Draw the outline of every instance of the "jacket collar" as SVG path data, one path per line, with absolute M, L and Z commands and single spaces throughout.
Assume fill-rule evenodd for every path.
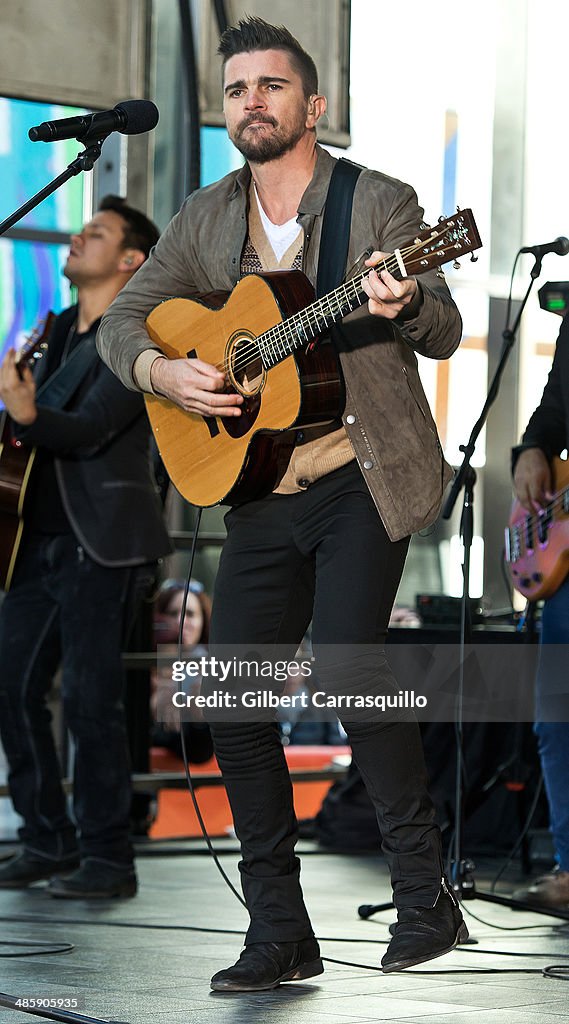
M 313 176 L 300 201 L 298 212 L 299 216 L 304 215 L 320 215 L 323 211 L 334 165 L 337 160 L 317 143 L 316 150 L 316 163 Z M 240 194 L 246 195 L 250 186 L 251 174 L 249 166 L 245 164 L 237 173 L 233 190 L 229 198 L 233 199 Z

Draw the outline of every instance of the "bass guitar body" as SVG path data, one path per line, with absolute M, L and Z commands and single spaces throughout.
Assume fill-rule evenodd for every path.
M 539 512 L 528 512 L 518 501 L 514 502 L 506 535 L 506 564 L 513 586 L 529 600 L 534 601 L 551 597 L 562 583 L 569 572 L 569 462 L 555 457 L 552 464 L 552 489 L 555 497 Z
M 313 351 L 298 351 L 270 367 L 256 340 L 272 328 L 275 359 L 280 358 L 278 324 L 314 300 L 314 292 L 307 278 L 299 271 L 244 276 L 229 295 L 217 292 L 197 300 L 177 298 L 166 300 L 152 311 L 146 322 L 148 333 L 169 359 L 196 358 L 226 371 L 229 390 L 242 394 L 244 399 L 239 417 L 202 416 L 186 412 L 169 401 L 156 396 L 145 395 L 147 410 L 158 448 L 169 475 L 182 496 L 197 506 L 207 507 L 224 502 L 233 503 L 249 500 L 273 489 L 293 447 L 297 428 L 331 422 L 342 412 L 343 388 L 340 368 L 333 346 L 326 342 Z

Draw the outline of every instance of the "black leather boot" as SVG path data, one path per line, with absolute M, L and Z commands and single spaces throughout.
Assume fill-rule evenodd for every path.
M 78 869 L 66 877 L 53 877 L 47 888 L 47 892 L 51 897 L 70 899 L 96 899 L 127 898 L 134 897 L 137 892 L 137 880 L 134 866 L 127 864 L 123 866 L 114 865 L 92 858 L 86 858 Z
M 46 858 L 35 858 L 24 850 L 0 864 L 0 888 L 21 889 L 38 881 L 50 879 L 54 875 L 59 873 L 63 874 L 72 872 L 79 864 L 79 855 L 75 854 L 60 860 L 53 860 Z
M 211 988 L 215 991 L 236 992 L 269 990 L 277 987 L 281 982 L 302 980 L 322 974 L 324 970 L 318 944 L 313 937 L 297 942 L 271 942 L 250 944 L 244 948 L 236 964 L 215 974 L 211 980 Z
M 460 942 L 465 942 L 468 938 L 468 931 L 455 896 L 444 877 L 433 908 L 401 908 L 398 912 L 398 920 L 395 926 L 393 937 L 381 962 L 383 972 L 400 971 L 435 958 L 449 952 Z

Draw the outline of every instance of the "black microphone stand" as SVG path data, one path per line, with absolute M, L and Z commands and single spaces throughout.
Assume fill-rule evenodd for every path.
M 455 812 L 453 854 L 451 862 L 451 884 L 459 899 L 474 899 L 541 913 L 569 921 L 569 912 L 537 908 L 530 903 L 477 890 L 472 874 L 475 864 L 469 859 L 465 859 L 462 850 L 463 792 L 463 715 L 465 646 L 472 640 L 469 601 L 470 555 L 473 536 L 474 487 L 476 482 L 476 474 L 470 463 L 478 437 L 486 421 L 490 409 L 497 397 L 502 376 L 511 350 L 515 342 L 522 315 L 534 283 L 541 273 L 542 254 L 535 254 L 535 262 L 530 274 L 530 281 L 512 326 L 507 325 L 502 334 L 503 342 L 502 351 L 481 413 L 472 430 L 467 444 L 459 446 L 464 456 L 442 511 L 442 517 L 449 520 L 461 489 L 465 488 L 459 532 L 463 542 L 464 551 L 460 630 L 460 661 L 457 696 L 456 725 L 457 750 L 456 757 Z
M 464 550 L 460 629 L 460 662 L 457 695 L 456 731 L 457 741 L 455 803 L 455 827 L 451 868 L 451 884 L 458 898 L 463 900 L 476 898 L 485 901 L 562 919 L 569 920 L 569 911 L 537 908 L 531 903 L 480 891 L 476 888 L 472 873 L 474 866 L 472 861 L 463 857 L 462 844 L 463 790 L 462 776 L 463 738 L 464 660 L 465 645 L 471 641 L 471 627 L 469 601 L 469 582 L 471 549 L 473 537 L 473 514 L 476 474 L 470 463 L 475 450 L 476 442 L 499 391 L 500 382 L 511 350 L 514 344 L 523 312 L 534 283 L 541 273 L 542 254 L 535 254 L 535 263 L 530 274 L 530 281 L 512 327 L 506 326 L 502 334 L 503 342 L 502 352 L 481 413 L 472 430 L 467 444 L 458 446 L 464 454 L 463 461 L 455 476 L 449 495 L 443 507 L 442 517 L 449 520 L 462 487 L 464 492 L 460 529 Z M 366 919 L 375 913 L 393 907 L 392 902 L 373 905 L 363 905 L 358 908 L 359 916 Z
M 88 171 L 92 169 L 96 161 L 100 157 L 102 144 L 107 136 L 90 143 L 84 151 L 78 154 L 77 158 L 69 164 L 65 170 L 20 207 L 10 216 L 0 223 L 0 237 L 15 224 L 71 178 L 84 171 Z M 88 141 L 87 138 L 81 141 Z

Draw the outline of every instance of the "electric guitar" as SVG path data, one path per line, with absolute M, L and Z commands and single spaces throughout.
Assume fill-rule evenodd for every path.
M 243 395 L 240 417 L 203 416 L 184 411 L 164 397 L 145 395 L 146 407 L 158 448 L 172 482 L 187 501 L 202 507 L 247 500 L 271 491 L 277 482 L 283 454 L 293 450 L 295 429 L 333 421 L 342 411 L 343 384 L 339 364 L 332 343 L 314 347 L 314 340 L 369 299 L 361 286 L 369 269 L 317 300 L 309 280 L 300 271 L 283 271 L 242 277 L 230 294 L 218 292 L 195 300 L 175 298 L 162 302 L 149 315 L 145 323 L 150 337 L 168 358 L 198 358 L 225 371 L 229 391 Z M 453 216 L 419 232 L 412 240 L 377 265 L 377 270 L 386 269 L 399 279 L 419 274 L 481 247 L 481 242 L 471 210 L 460 210 Z
M 540 512 L 529 512 L 516 500 L 513 505 L 508 526 L 505 532 L 505 552 L 506 564 L 513 586 L 530 601 L 551 597 L 561 584 L 569 571 L 569 462 L 555 457 L 552 464 L 552 485 L 554 497 Z
M 12 422 L 7 412 L 3 411 L 0 415 L 0 588 L 6 591 L 9 588 L 24 526 L 23 515 L 26 492 L 36 452 L 35 448 L 27 448 L 14 437 Z M 44 354 L 56 315 L 50 311 L 45 318 L 32 333 L 30 337 L 18 353 L 17 366 L 31 365 Z

